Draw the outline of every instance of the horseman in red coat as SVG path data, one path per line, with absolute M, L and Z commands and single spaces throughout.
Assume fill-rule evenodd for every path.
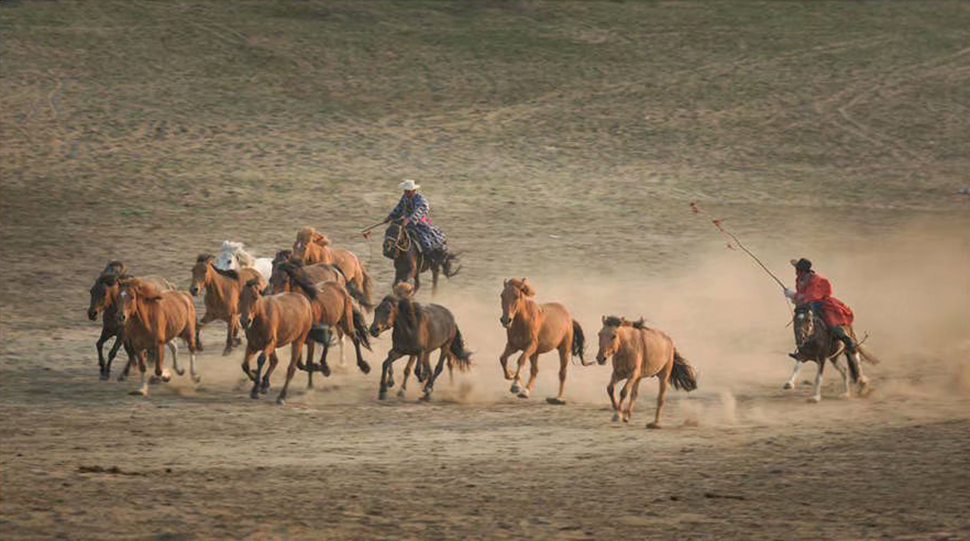
M 812 263 L 807 259 L 791 260 L 796 272 L 796 290 L 786 288 L 785 295 L 796 305 L 808 303 L 832 331 L 835 336 L 844 343 L 849 353 L 855 353 L 856 345 L 846 327 L 852 324 L 854 317 L 852 310 L 840 300 L 832 296 L 832 287 L 829 280 L 812 270 Z M 799 360 L 798 351 L 789 355 Z

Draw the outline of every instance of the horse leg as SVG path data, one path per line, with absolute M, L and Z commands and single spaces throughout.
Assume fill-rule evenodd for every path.
M 637 377 L 631 386 L 631 390 L 628 402 L 627 403 L 627 410 L 625 416 L 628 422 L 631 418 L 632 420 L 632 415 L 638 395 L 639 389 L 640 384 L 643 378 L 641 377 Z
M 443 350 L 434 371 L 430 371 L 430 359 L 431 351 L 422 353 L 422 361 L 425 366 L 429 368 L 429 375 L 426 381 L 421 400 L 425 401 L 429 401 L 433 389 L 434 381 L 440 373 L 443 367 L 444 356 L 445 354 Z
M 339 349 L 339 358 L 338 365 L 341 369 L 346 367 L 345 350 L 345 340 L 346 336 L 338 328 L 338 335 L 337 337 Z
M 415 356 L 409 356 L 408 361 L 404 370 L 403 379 L 401 386 L 397 394 L 399 398 L 405 397 L 406 393 L 406 385 L 408 380 L 411 373 L 412 368 L 415 364 L 416 358 Z
M 392 347 L 382 365 L 382 369 L 379 392 L 378 399 L 381 400 L 385 400 L 387 392 L 387 375 L 392 369 L 393 362 L 404 355 Z
M 804 361 L 799 360 L 795 362 L 795 366 L 793 371 L 790 377 L 786 382 L 783 387 L 784 390 L 795 389 L 797 376 L 801 368 L 804 363 Z
M 556 398 L 547 398 L 547 403 L 558 405 L 564 405 L 565 403 L 563 397 L 570 352 L 569 346 L 570 344 L 560 346 L 559 350 L 560 358 L 559 381 L 559 391 Z
M 657 406 L 655 416 L 655 420 L 651 423 L 647 424 L 646 427 L 650 429 L 657 429 L 661 428 L 660 420 L 665 398 L 665 396 L 669 383 L 670 367 L 661 374 L 657 376 L 661 379 L 659 379 L 659 386 L 657 398 Z
M 235 333 L 237 323 L 238 325 L 237 319 L 234 315 L 230 315 L 227 321 L 227 333 L 226 344 L 222 354 L 227 357 L 231 352 L 234 346 L 234 340 L 233 340 Z
M 331 374 L 331 369 L 327 363 L 327 359 L 329 350 L 329 343 L 324 343 L 326 344 L 322 344 L 322 351 L 319 360 L 319 370 L 325 377 L 329 377 Z
M 818 373 L 817 371 L 814 387 L 814 395 L 808 400 L 811 402 L 817 403 L 821 401 L 821 388 L 823 379 L 823 375 L 825 364 L 824 359 L 817 362 L 818 366 Z
M 155 367 L 155 379 L 164 382 L 168 382 L 171 378 L 171 373 L 163 367 L 163 355 L 165 344 L 163 343 L 159 343 L 154 345 Z
M 251 377 L 253 381 L 253 386 L 251 390 L 250 397 L 253 399 L 259 399 L 259 392 L 262 370 L 267 357 L 264 349 L 257 359 L 256 370 Z M 247 350 L 247 360 L 251 355 Z
M 274 352 L 270 357 L 270 363 L 265 374 L 264 374 L 260 383 L 260 389 L 259 387 L 260 394 L 266 394 L 270 387 L 270 380 L 271 376 L 275 369 L 278 363 L 278 357 L 274 350 Z
M 294 342 L 291 351 L 291 357 L 289 365 L 287 369 L 287 373 L 283 388 L 278 396 L 276 401 L 278 405 L 284 405 L 289 384 L 296 370 L 296 364 L 300 357 L 302 344 L 305 340 L 306 336 L 304 335 L 298 340 Z
M 621 419 L 620 413 L 619 406 L 616 400 L 614 392 L 616 382 L 620 379 L 616 375 L 615 370 L 612 375 L 609 383 L 606 389 L 609 396 L 614 413 L 612 420 L 613 422 L 617 422 Z
M 110 378 L 110 373 L 114 358 L 117 356 L 118 351 L 125 343 L 122 333 L 119 331 L 112 346 L 107 356 L 107 360 L 102 378 L 106 380 Z
M 250 363 L 252 356 L 259 350 L 252 350 L 247 344 L 247 348 L 241 366 L 243 372 L 249 379 L 253 381 L 257 381 L 254 374 L 251 369 Z
M 534 353 L 537 348 L 537 344 L 533 343 L 524 349 L 517 362 L 517 368 L 513 378 L 513 382 L 509 392 L 517 395 L 522 391 L 520 376 L 521 371 L 527 359 Z
M 623 387 L 620 392 L 619 406 L 622 422 L 628 422 L 629 420 L 627 416 L 628 410 L 631 408 L 627 407 L 624 411 L 623 404 L 631 390 L 633 384 L 640 376 L 640 371 L 638 366 L 627 379 Z
M 842 378 L 843 386 L 843 392 L 839 397 L 845 399 L 851 398 L 851 392 L 849 382 L 849 375 L 847 369 L 842 366 L 838 357 L 837 358 L 831 359 L 831 361 L 836 370 L 839 372 Z
M 202 342 L 200 337 L 200 333 L 203 327 L 210 322 L 217 319 L 207 311 L 203 316 L 196 326 L 195 331 L 195 339 L 196 347 L 198 351 L 203 351 L 203 347 Z
M 166 346 L 172 354 L 172 358 L 173 370 L 180 376 L 184 375 L 184 369 L 180 368 L 178 364 L 177 358 L 178 350 L 177 345 L 174 340 L 168 342 Z
M 855 383 L 857 384 L 857 392 L 858 396 L 863 397 L 867 396 L 869 393 L 869 379 L 863 374 L 862 362 L 860 354 L 857 351 L 852 353 L 846 353 L 847 356 L 851 355 L 851 361 L 854 361 L 857 368 L 858 377 Z
M 137 358 L 141 378 L 139 390 L 129 393 L 135 395 L 148 396 L 149 388 L 146 378 L 147 367 L 145 358 L 146 351 L 143 350 L 135 354 Z
M 99 375 L 101 380 L 107 380 L 110 375 L 105 373 L 105 367 L 106 365 L 103 353 L 103 345 L 112 334 L 107 328 L 102 328 L 102 332 L 95 345 L 98 355 Z M 117 339 L 115 343 L 117 345 L 118 341 Z
M 126 380 L 132 367 L 136 365 L 137 361 L 135 352 L 134 350 L 128 341 L 123 341 L 123 346 L 127 355 L 128 360 L 122 372 L 118 377 L 118 382 Z M 110 356 L 107 369 L 110 371 Z
M 510 356 L 518 350 L 518 349 L 507 343 L 504 350 L 499 359 L 501 367 L 503 371 L 504 376 L 506 380 L 513 380 L 513 375 L 509 370 L 507 366 L 507 361 Z
M 370 372 L 370 367 L 368 363 L 363 359 L 361 349 L 360 342 L 358 338 L 352 334 L 348 333 L 350 335 L 354 345 L 356 354 L 357 361 L 357 365 L 359 369 L 362 373 L 367 374 Z
M 518 395 L 519 398 L 529 398 L 536 382 L 538 371 L 538 352 L 534 352 L 529 358 L 530 364 L 530 377 L 527 384 Z

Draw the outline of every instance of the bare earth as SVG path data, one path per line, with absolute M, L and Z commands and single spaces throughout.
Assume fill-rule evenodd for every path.
M 970 5 L 964 2 L 879 3 L 755 2 L 250 2 L 5 2 L 0 28 L 0 539 L 13 539 L 717 538 L 970 539 L 970 197 L 958 195 L 970 169 Z M 84 317 L 90 284 L 108 259 L 123 259 L 137 274 L 161 274 L 185 288 L 197 253 L 216 250 L 222 239 L 245 241 L 260 256 L 291 246 L 298 227 L 312 225 L 359 254 L 385 293 L 392 278 L 390 263 L 356 232 L 383 217 L 396 200 L 397 181 L 417 177 L 466 267 L 433 298 L 453 310 L 476 361 L 471 373 L 441 378 L 430 403 L 420 403 L 414 379 L 406 397 L 377 401 L 377 369 L 390 342 L 383 336 L 365 356 L 376 370 L 365 377 L 350 363 L 310 391 L 298 372 L 286 407 L 273 404 L 285 370 L 277 370 L 269 395 L 255 402 L 241 382 L 241 351 L 221 357 L 222 324 L 203 331 L 202 384 L 184 377 L 152 387 L 149 398 L 130 396 L 138 380 L 98 382 L 93 345 L 100 327 Z M 613 424 L 605 391 L 610 367 L 570 365 L 565 407 L 543 402 L 556 391 L 555 360 L 542 356 L 538 388 L 528 402 L 509 394 L 496 361 L 504 343 L 498 300 L 503 277 L 529 276 L 541 300 L 563 301 L 586 330 L 588 360 L 594 356 L 601 315 L 643 316 L 667 333 L 701 373 L 698 392 L 669 394 L 661 431 L 649 431 L 657 383 L 645 380 L 631 424 Z M 814 366 L 806 367 L 794 391 L 780 389 L 790 370 L 790 313 L 776 285 L 687 207 L 694 200 L 719 217 L 784 280 L 791 282 L 790 257 L 810 256 L 857 315 L 857 330 L 884 362 L 865 368 L 874 385 L 870 397 L 842 400 L 837 372 L 827 369 L 823 403 L 807 403 Z

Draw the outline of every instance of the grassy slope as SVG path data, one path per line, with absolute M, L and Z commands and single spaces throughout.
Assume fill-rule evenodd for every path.
M 242 238 L 265 252 L 288 244 L 296 227 L 309 223 L 324 227 L 342 243 L 364 251 L 352 231 L 381 217 L 394 200 L 394 182 L 406 175 L 422 180 L 455 243 L 477 255 L 469 280 L 503 272 L 500 253 L 512 233 L 526 236 L 520 267 L 572 258 L 576 248 L 635 263 L 648 248 L 656 259 L 684 253 L 679 241 L 709 235 L 683 212 L 687 199 L 730 205 L 744 227 L 765 219 L 777 238 L 792 210 L 833 206 L 836 215 L 861 214 L 860 223 L 891 220 L 896 210 L 966 212 L 951 193 L 967 180 L 970 95 L 970 4 L 963 2 L 265 2 L 6 2 L 0 15 L 0 145 L 3 305 L 34 302 L 24 276 L 40 262 L 65 260 L 69 270 L 41 274 L 79 294 L 106 258 L 123 257 L 144 270 L 184 278 L 193 253 L 212 248 L 223 238 Z M 559 234 L 569 239 L 550 247 L 545 234 Z

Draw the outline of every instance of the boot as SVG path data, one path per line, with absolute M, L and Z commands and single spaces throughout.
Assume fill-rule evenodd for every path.
M 844 343 L 846 348 L 847 352 L 851 354 L 855 354 L 857 346 L 855 342 L 843 326 L 838 326 L 833 329 L 833 335 L 838 339 Z

